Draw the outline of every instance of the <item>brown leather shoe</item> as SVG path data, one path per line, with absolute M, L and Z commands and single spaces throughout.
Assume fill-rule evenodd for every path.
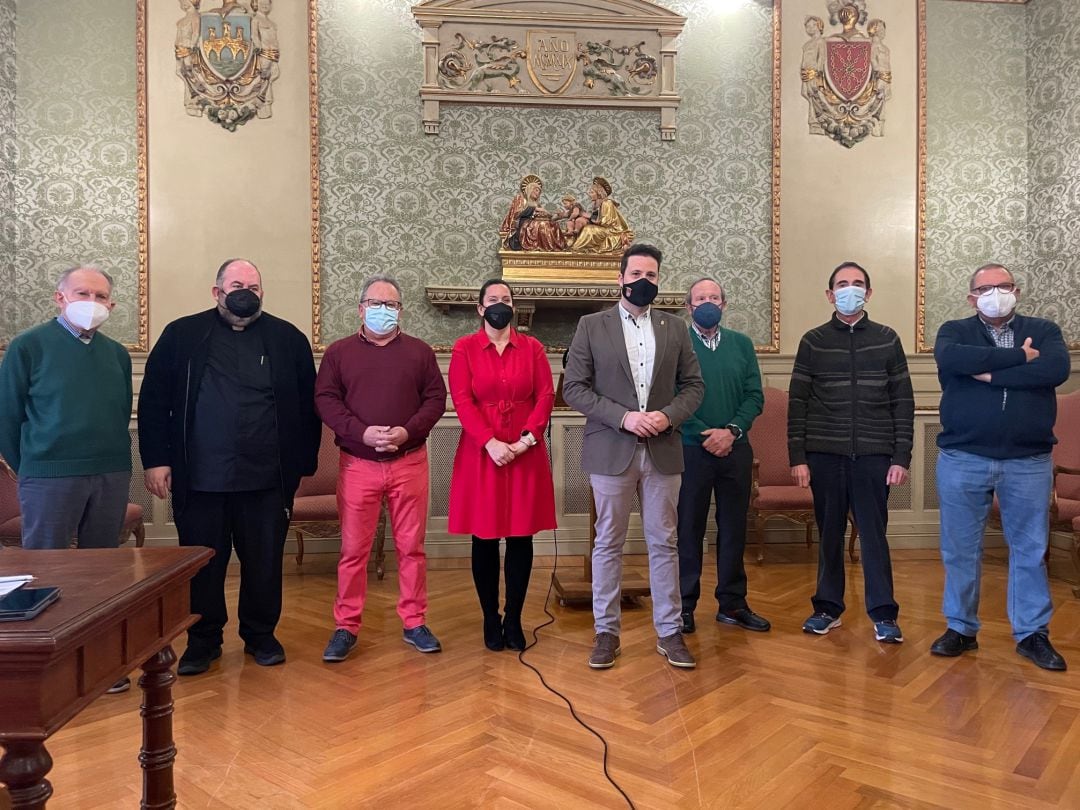
M 680 668 L 696 668 L 696 662 L 686 645 L 681 632 L 677 632 L 666 637 L 658 638 L 656 649 L 658 653 L 665 656 L 671 665 Z
M 615 659 L 620 653 L 619 637 L 611 633 L 601 632 L 596 635 L 594 647 L 588 662 L 589 667 L 595 669 L 604 669 L 614 667 Z

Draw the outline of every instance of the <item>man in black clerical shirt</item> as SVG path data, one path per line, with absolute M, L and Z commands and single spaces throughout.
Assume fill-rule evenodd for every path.
M 148 358 L 138 406 L 140 449 L 148 491 L 164 499 L 172 492 L 173 510 L 181 544 L 213 547 L 216 556 L 191 581 L 191 610 L 202 617 L 188 632 L 188 646 L 177 667 L 180 675 L 202 674 L 220 654 L 227 617 L 223 581 L 233 547 L 242 566 L 238 612 L 239 634 L 258 665 L 282 664 L 286 653 L 274 634 L 281 610 L 282 557 L 293 497 L 301 477 L 315 473 L 321 426 L 314 409 L 314 363 L 308 340 L 291 324 L 261 311 L 263 292 L 259 270 L 245 259 L 230 259 L 220 266 L 212 292 L 216 308 L 169 323 Z

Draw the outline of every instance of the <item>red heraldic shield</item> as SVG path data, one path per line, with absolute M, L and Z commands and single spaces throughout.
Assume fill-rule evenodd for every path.
M 846 41 L 840 40 L 830 40 L 826 42 L 827 48 L 826 77 L 830 86 L 838 97 L 850 102 L 858 97 L 868 83 L 871 73 L 871 42 L 867 40 Z

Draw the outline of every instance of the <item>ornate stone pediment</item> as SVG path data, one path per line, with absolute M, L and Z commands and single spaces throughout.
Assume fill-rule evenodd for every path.
M 660 128 L 662 140 L 674 140 L 676 127 L 675 114 L 680 101 L 675 82 L 676 49 L 674 43 L 685 23 L 686 18 L 645 0 L 428 0 L 413 7 L 413 15 L 423 30 L 424 78 L 420 89 L 425 132 L 438 135 L 440 103 L 477 103 L 658 109 L 661 117 Z

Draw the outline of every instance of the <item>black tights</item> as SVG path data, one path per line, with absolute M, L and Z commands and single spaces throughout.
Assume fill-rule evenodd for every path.
M 531 574 L 533 555 L 533 536 L 506 537 L 505 568 L 505 596 L 504 613 L 507 618 L 519 621 Z M 498 539 L 482 539 L 473 535 L 472 540 L 472 552 L 471 561 L 474 583 L 485 618 L 498 618 L 500 556 Z

